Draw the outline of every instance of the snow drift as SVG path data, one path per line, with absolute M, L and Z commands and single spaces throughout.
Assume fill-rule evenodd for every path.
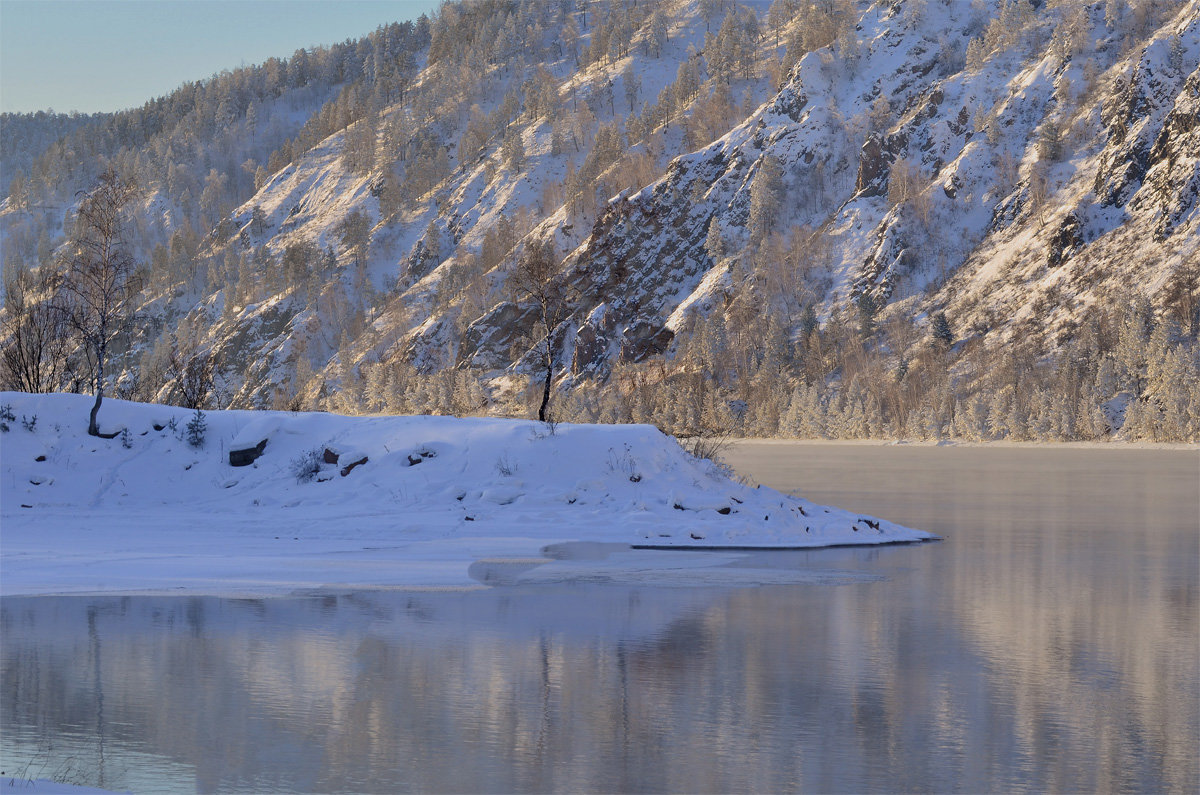
M 2 439 L 3 593 L 161 589 L 217 592 L 294 590 L 302 587 L 471 585 L 469 564 L 489 555 L 538 555 L 549 545 L 577 540 L 656 548 L 785 548 L 930 540 L 932 535 L 738 482 L 722 466 L 691 456 L 672 438 L 649 426 L 550 425 L 522 420 L 420 416 L 345 417 L 330 414 L 244 411 L 195 412 L 173 407 L 106 400 L 100 424 L 110 439 L 86 436 L 89 396 L 0 393 L 5 427 Z

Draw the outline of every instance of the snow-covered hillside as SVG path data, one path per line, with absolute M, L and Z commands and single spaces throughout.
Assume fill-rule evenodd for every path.
M 1103 44 L 1095 60 L 1056 45 L 1055 15 L 1017 17 L 1025 41 L 1050 44 L 1017 46 L 959 70 L 953 61 L 978 19 L 978 3 L 872 4 L 858 23 L 855 47 L 824 49 L 804 55 L 777 96 L 707 149 L 675 159 L 663 180 L 610 206 L 587 241 L 566 262 L 584 279 L 611 285 L 615 268 L 626 274 L 620 294 L 602 293 L 601 329 L 590 305 L 580 312 L 586 347 L 563 353 L 576 371 L 608 365 L 628 352 L 630 331 L 665 345 L 693 314 L 702 319 L 767 280 L 768 269 L 711 252 L 714 224 L 728 253 L 741 251 L 764 227 L 823 229 L 821 259 L 791 273 L 780 292 L 760 291 L 786 317 L 787 307 L 815 301 L 827 317 L 843 302 L 869 293 L 878 307 L 917 295 L 909 314 L 948 310 L 963 330 L 1051 338 L 1077 330 L 1085 309 L 1121 283 L 1155 291 L 1173 274 L 1200 262 L 1200 150 L 1195 146 L 1194 113 L 1200 56 L 1200 4 L 1178 3 L 1168 22 L 1145 45 L 1116 58 L 1120 34 L 1106 28 L 1101 4 L 1079 4 L 1083 39 Z M 779 171 L 777 193 L 756 219 L 753 199 L 767 167 Z M 608 345 L 595 345 L 597 333 L 611 338 Z
M 151 265 L 140 324 L 113 380 L 121 396 L 178 402 L 185 371 L 212 370 L 206 405 L 403 412 L 522 413 L 544 360 L 539 314 L 511 276 L 531 251 L 549 251 L 570 305 L 548 335 L 559 417 L 657 423 L 679 434 L 713 430 L 747 434 L 1004 438 L 1195 438 L 1200 429 L 1200 306 L 1200 0 L 913 1 L 731 3 L 694 0 L 446 4 L 434 18 L 378 31 L 357 46 L 321 50 L 319 69 L 300 57 L 247 71 L 263 97 L 221 132 L 201 124 L 197 148 L 255 157 L 185 179 L 183 167 L 161 171 L 174 149 L 158 140 L 135 225 Z M 22 263 L 48 262 L 63 218 L 59 203 L 18 208 L 11 198 L 0 210 L 0 234 Z M 1154 386 L 1145 353 L 1119 353 L 1118 328 L 1139 328 L 1145 350 L 1157 324 L 1171 373 Z M 236 110 L 215 79 L 208 104 Z M 64 207 L 73 193 L 46 186 Z M 121 161 L 138 170 L 135 147 Z
M 662 548 L 811 547 L 925 540 L 931 535 L 737 482 L 721 466 L 688 455 L 675 440 L 648 426 L 549 425 L 527 421 L 438 417 L 347 417 L 317 413 L 223 411 L 201 415 L 167 406 L 105 401 L 100 423 L 110 440 L 84 434 L 90 401 L 83 396 L 0 393 L 5 426 L 0 490 L 3 530 L 1 587 L 4 593 L 117 590 L 251 591 L 284 592 L 306 587 L 473 585 L 469 567 L 480 559 L 500 556 L 516 564 L 545 563 L 545 546 L 576 541 Z M 706 568 L 729 559 L 650 557 L 623 557 L 626 567 Z

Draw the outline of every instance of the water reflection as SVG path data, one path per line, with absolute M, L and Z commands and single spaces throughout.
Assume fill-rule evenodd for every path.
M 502 588 L 456 593 L 371 592 L 270 600 L 195 598 L 9 598 L 0 603 L 2 767 L 67 757 L 78 782 L 152 790 L 481 791 L 638 791 L 647 792 L 968 790 L 1196 791 L 1198 730 L 1197 543 L 1195 527 L 1165 518 L 1155 527 L 1120 528 L 1096 523 L 1097 509 L 1068 503 L 1031 521 L 1028 510 L 943 506 L 957 526 L 929 527 L 950 540 L 933 546 L 795 552 L 730 565 L 806 573 L 800 583 L 746 588 L 672 588 L 520 579 L 550 565 L 505 572 Z

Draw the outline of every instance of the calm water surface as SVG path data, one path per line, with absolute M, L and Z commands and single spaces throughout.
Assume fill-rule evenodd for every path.
M 936 545 L 749 555 L 724 564 L 768 585 L 669 587 L 604 577 L 520 582 L 530 564 L 479 565 L 479 578 L 504 584 L 481 591 L 434 593 L 375 592 L 261 600 L 143 597 L 6 598 L 0 604 L 0 770 L 136 791 L 756 791 L 1197 791 L 1200 730 L 1200 452 L 1189 450 L 942 448 L 747 443 L 726 458 L 759 482 L 943 534 Z

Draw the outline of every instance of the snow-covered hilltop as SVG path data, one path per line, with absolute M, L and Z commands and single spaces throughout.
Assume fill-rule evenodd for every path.
M 4 593 L 151 590 L 287 592 L 308 587 L 472 585 L 469 568 L 482 557 L 542 561 L 545 546 L 575 541 L 662 548 L 811 547 L 920 541 L 932 535 L 740 483 L 721 467 L 686 453 L 675 440 L 648 426 L 549 425 L 517 420 L 440 417 L 348 417 L 315 413 L 226 411 L 198 414 L 173 407 L 106 400 L 100 416 L 105 439 L 84 434 L 90 400 L 82 396 L 0 393 L 4 427 L 0 495 L 3 525 L 1 587 Z

